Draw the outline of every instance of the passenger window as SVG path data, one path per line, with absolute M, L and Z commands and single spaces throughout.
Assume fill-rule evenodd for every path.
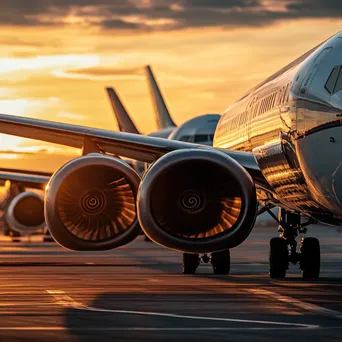
M 283 90 L 283 88 L 282 88 L 279 93 L 278 104 L 278 106 L 280 106 L 282 98 Z
M 288 87 L 289 89 L 289 85 L 288 83 L 284 91 L 282 102 L 284 104 L 287 97 L 286 94 L 287 96 Z
M 262 114 L 264 112 L 264 108 L 265 100 L 262 100 L 259 114 Z
M 290 95 L 290 90 L 292 85 L 292 81 L 291 83 L 289 83 L 286 95 L 286 103 L 290 102 L 289 101 Z
M 332 94 L 337 91 L 335 91 L 335 86 L 337 83 L 337 82 L 339 75 L 341 66 L 337 66 L 333 68 L 327 81 L 326 80 L 325 89 L 331 94 Z
M 259 101 L 256 108 L 256 117 L 260 111 L 261 101 Z

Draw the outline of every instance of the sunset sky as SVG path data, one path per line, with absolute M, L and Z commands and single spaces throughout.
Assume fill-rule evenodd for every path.
M 143 68 L 146 64 L 151 64 L 175 122 L 179 124 L 197 115 L 208 113 L 222 113 L 229 104 L 257 83 L 315 45 L 342 29 L 342 1 L 334 0 L 139 0 L 0 0 L 0 112 L 109 129 L 117 129 L 104 89 L 107 85 L 115 87 L 138 126 L 146 134 L 156 128 Z M 52 170 L 80 152 L 32 141 L 0 135 L 0 149 L 4 151 L 13 150 L 28 153 L 22 154 L 0 153 L 1 166 Z

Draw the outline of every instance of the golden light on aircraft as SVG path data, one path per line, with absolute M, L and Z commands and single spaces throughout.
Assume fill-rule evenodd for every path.
M 79 12 L 73 10 L 63 19 L 41 14 L 32 17 L 42 24 L 61 19 L 66 26 L 30 26 L 24 29 L 13 26 L 1 26 L 0 55 L 0 112 L 109 129 L 117 129 L 104 89 L 105 85 L 116 88 L 136 123 L 143 133 L 152 132 L 156 127 L 153 116 L 153 109 L 142 67 L 148 64 L 152 65 L 174 120 L 178 124 L 200 114 L 213 113 L 223 113 L 227 106 L 260 81 L 341 28 L 342 20 L 314 19 L 281 21 L 259 27 L 245 26 L 222 29 L 218 26 L 185 28 L 173 31 L 168 30 L 176 24 L 173 20 L 166 18 L 144 20 L 144 25 L 154 31 L 108 31 L 86 25 Z M 7 136 L 0 136 L 0 150 L 11 150 L 35 145 L 37 153 L 46 154 L 52 159 L 53 152 L 40 143 Z M 282 12 L 285 7 L 284 2 L 264 1 L 261 5 L 268 10 Z M 88 13 L 95 24 L 101 20 L 95 6 L 85 6 L 82 13 Z M 141 16 L 130 15 L 122 19 L 128 25 L 140 25 L 143 20 Z M 68 149 L 63 155 L 75 156 L 78 152 Z M 181 13 L 185 8 L 174 5 L 172 10 Z M 35 156 L 34 165 L 38 167 L 42 159 Z M 151 3 L 142 7 L 150 8 Z M 5 157 L 8 162 L 13 157 Z

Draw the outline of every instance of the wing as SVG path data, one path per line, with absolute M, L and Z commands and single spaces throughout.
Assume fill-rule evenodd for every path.
M 0 114 L 0 133 L 18 136 L 67 146 L 76 148 L 85 149 L 91 152 L 100 151 L 122 156 L 146 162 L 153 162 L 166 153 L 176 150 L 182 149 L 213 148 L 213 147 L 159 138 L 120 132 L 115 132 L 107 130 L 75 125 L 15 116 L 10 115 Z M 268 187 L 267 183 L 263 177 L 252 153 L 220 149 L 223 152 L 229 155 L 247 169 L 255 180 L 258 185 Z
M 40 189 L 44 190 L 45 186 L 48 182 L 52 174 L 50 173 L 38 172 L 22 170 L 8 169 L 0 168 L 0 184 L 8 180 L 13 182 L 18 183 L 26 187 Z

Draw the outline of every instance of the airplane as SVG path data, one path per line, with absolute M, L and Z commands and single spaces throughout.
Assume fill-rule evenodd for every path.
M 44 215 L 44 197 L 38 193 L 26 189 L 31 189 L 44 190 L 52 174 L 48 172 L 21 170 L 23 169 L 0 168 L 0 185 L 5 187 L 4 193 L 0 198 L 0 221 L 2 222 L 4 230 L 4 235 L 10 236 L 13 242 L 18 242 L 21 236 L 33 233 L 40 230 L 44 230 L 43 241 L 53 241 L 46 226 Z M 133 164 L 133 161 L 127 159 L 126 162 L 133 167 L 138 163 Z
M 213 139 L 217 124 L 221 116 L 218 114 L 208 114 L 200 115 L 188 121 L 177 127 L 172 118 L 152 70 L 148 64 L 144 69 L 148 83 L 151 97 L 154 107 L 155 120 L 157 124 L 157 131 L 147 134 L 150 136 L 165 138 L 176 140 L 199 143 L 207 145 L 212 145 Z M 111 87 L 107 87 L 106 90 L 113 112 L 118 122 L 120 131 L 130 133 L 141 134 L 119 97 L 116 91 Z M 134 167 L 139 170 L 139 174 L 144 171 L 144 166 L 137 160 Z
M 318 238 L 304 237 L 298 250 L 296 238 L 299 233 L 305 233 L 309 225 L 316 222 L 325 223 L 324 230 L 330 225 L 340 226 L 342 222 L 342 153 L 340 136 L 342 111 L 342 32 L 339 32 L 281 69 L 247 92 L 227 109 L 222 116 L 215 132 L 213 147 L 197 144 L 23 117 L 0 114 L 0 133 L 8 134 L 82 149 L 83 155 L 65 164 L 50 178 L 45 197 L 46 220 L 53 238 L 63 247 L 75 250 L 102 250 L 114 248 L 129 242 L 137 236 L 139 224 L 152 241 L 165 247 L 191 254 L 218 252 L 236 247 L 245 241 L 253 228 L 256 216 L 275 207 L 281 208 L 279 218 L 275 217 L 281 229 L 281 235 L 270 239 L 269 274 L 271 278 L 284 278 L 290 263 L 299 263 L 303 278 L 317 278 L 320 272 L 320 248 Z M 152 163 L 142 178 L 126 163 L 115 155 Z M 229 260 L 226 255 L 217 254 L 213 261 L 216 271 L 228 266 Z M 198 258 L 189 258 L 185 260 L 187 270 L 195 272 L 198 265 Z
M 204 114 L 189 120 L 178 127 L 173 127 L 164 128 L 158 131 L 148 134 L 148 136 L 157 136 L 174 140 L 187 141 L 195 141 L 200 140 L 202 144 L 212 145 L 214 134 L 217 125 L 221 115 L 215 114 Z M 107 87 L 106 89 L 113 111 L 118 123 L 120 132 L 124 132 L 137 134 L 141 134 L 136 125 L 133 121 L 115 90 L 111 87 Z M 128 159 L 124 159 L 141 175 L 146 171 L 147 164 L 138 160 Z
M 3 223 L 4 231 L 4 235 L 10 236 L 15 243 L 21 235 L 30 234 L 38 230 L 44 230 L 44 241 L 50 241 L 51 239 L 46 228 L 44 213 L 44 198 L 39 193 L 26 190 L 31 189 L 44 190 L 52 174 L 44 172 L 19 170 L 14 169 L 0 168 L 0 182 L 5 188 L 0 201 L 1 219 Z
M 32 191 L 28 191 L 27 188 L 44 190 L 52 174 L 47 172 L 20 170 L 16 169 L 0 168 L 0 183 L 5 186 L 4 194 L 0 199 L 0 208 L 1 214 L 0 219 L 3 223 L 4 231 L 4 235 L 10 236 L 13 242 L 19 241 L 19 237 L 23 235 L 29 234 L 42 229 L 46 229 L 43 237 L 44 241 L 51 241 L 51 238 L 45 226 L 44 211 L 44 198 L 37 193 Z M 140 167 L 140 172 L 144 171 L 144 164 L 131 160 L 124 160 L 133 167 Z M 115 99 L 116 93 L 109 95 L 113 106 L 123 105 Z M 158 120 L 171 123 L 172 119 L 163 118 L 163 115 L 168 115 L 163 113 Z M 124 129 L 130 122 L 120 125 L 122 120 L 118 120 L 120 130 L 126 131 Z M 131 133 L 138 133 L 132 121 L 132 127 L 128 126 Z M 163 128 L 168 128 L 161 126 L 157 126 Z M 116 111 L 120 111 L 119 107 Z
M 144 69 L 147 80 L 148 85 L 151 98 L 153 103 L 156 121 L 158 130 L 164 130 L 169 128 L 173 128 L 177 127 L 173 120 L 171 116 L 168 108 L 162 94 L 152 70 L 151 66 L 147 65 Z
M 214 133 L 218 122 L 220 118 L 220 114 L 208 114 L 200 115 L 178 126 L 174 123 L 155 77 L 150 66 L 148 65 L 144 68 L 154 109 L 155 119 L 157 125 L 157 131 L 148 134 L 148 136 L 158 137 L 191 142 L 197 142 L 203 144 L 212 145 Z M 107 87 L 106 90 L 113 112 L 118 122 L 121 133 L 122 132 L 141 134 L 122 102 L 117 93 L 112 87 Z

